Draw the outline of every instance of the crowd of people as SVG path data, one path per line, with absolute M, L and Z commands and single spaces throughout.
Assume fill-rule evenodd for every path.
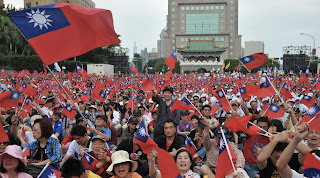
M 0 72 L 0 94 L 11 91 L 20 91 L 19 104 L 15 107 L 1 107 L 0 118 L 9 139 L 0 139 L 0 177 L 37 177 L 48 163 L 61 172 L 63 178 L 80 177 L 111 177 L 118 178 L 161 177 L 164 170 L 159 169 L 157 158 L 158 152 L 156 148 L 149 153 L 145 153 L 135 138 L 142 121 L 147 127 L 147 135 L 162 149 L 167 151 L 173 157 L 182 178 L 216 177 L 221 142 L 225 137 L 237 159 L 234 163 L 235 168 L 226 177 L 274 178 L 279 177 L 304 177 L 303 161 L 306 153 L 310 152 L 320 156 L 320 126 L 309 128 L 311 122 L 299 122 L 305 115 L 312 114 L 316 107 L 320 107 L 320 92 L 316 88 L 319 75 L 309 76 L 308 82 L 300 83 L 298 75 L 282 75 L 270 79 L 278 92 L 274 95 L 262 98 L 251 95 L 245 99 L 236 88 L 249 85 L 259 84 L 266 74 L 247 74 L 240 77 L 238 73 L 182 74 L 174 74 L 167 76 L 159 74 L 149 75 L 154 87 L 150 90 L 141 86 L 147 76 L 143 74 L 127 75 L 117 75 L 110 77 L 94 75 L 84 76 L 73 73 L 66 74 L 62 73 L 56 74 L 66 93 L 50 75 L 36 72 L 30 73 L 25 70 L 10 75 L 4 72 Z M 225 124 L 233 118 L 240 118 L 250 117 L 251 127 L 259 127 L 258 131 L 253 133 L 235 132 Z M 264 107 L 274 104 L 286 112 L 283 117 L 276 118 L 267 117 Z M 212 92 L 219 86 L 223 90 L 232 110 L 224 111 L 216 95 Z M 175 102 L 185 96 L 194 108 L 189 110 L 171 109 Z M 280 92 L 284 83 L 288 84 L 292 98 L 284 98 Z M 310 107 L 300 102 L 306 95 L 315 99 Z M 191 140 L 196 152 L 191 152 L 186 139 Z M 75 114 L 71 117 L 67 111 L 69 106 Z M 35 89 L 34 96 L 30 96 L 30 88 Z M 2 106 L 8 101 L 0 101 Z

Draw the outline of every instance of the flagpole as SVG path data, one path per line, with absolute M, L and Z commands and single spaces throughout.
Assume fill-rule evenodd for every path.
M 308 124 L 313 121 L 313 120 L 317 118 L 317 116 L 314 116 L 312 119 L 307 122 Z M 300 123 L 298 122 L 293 128 L 288 131 L 290 132 Z
M 26 100 L 26 96 L 25 95 L 21 108 L 23 108 L 23 106 Z M 17 110 L 19 108 L 16 108 L 16 115 L 18 115 Z
M 95 128 L 93 123 L 90 121 L 92 120 L 90 120 L 85 117 L 84 116 L 78 107 L 71 98 L 66 91 L 63 86 L 53 73 L 51 69 L 50 70 L 49 66 L 45 65 L 45 66 L 53 76 L 54 77 L 56 81 L 62 89 L 66 95 L 72 103 L 81 116 L 82 117 L 88 121 L 88 124 L 90 128 Z
M 283 104 L 284 103 L 284 99 L 283 101 L 282 96 L 281 98 L 278 91 L 273 85 L 273 83 L 271 83 L 268 77 L 265 77 L 271 85 L 273 88 L 277 93 L 277 94 L 281 100 Z
M 267 135 L 270 134 L 270 133 L 261 128 L 250 121 L 247 123 L 249 123 L 254 126 L 255 126 L 266 133 Z
M 261 117 L 263 117 L 268 110 L 269 108 L 268 106 L 266 110 Z
M 251 73 L 251 70 L 250 70 L 244 65 L 240 59 L 239 60 L 246 69 Z M 240 66 L 240 68 L 241 68 L 241 67 Z
M 185 97 L 192 105 L 196 110 L 199 114 L 200 113 L 201 116 L 204 117 L 200 111 L 194 106 L 192 102 L 190 102 L 190 100 L 186 97 Z
M 222 128 L 223 127 L 220 127 L 223 139 L 224 143 L 225 143 L 228 154 L 228 156 L 231 162 L 234 172 L 236 172 L 236 169 L 234 163 L 233 164 L 231 153 L 227 142 L 226 137 L 225 138 L 224 132 Z

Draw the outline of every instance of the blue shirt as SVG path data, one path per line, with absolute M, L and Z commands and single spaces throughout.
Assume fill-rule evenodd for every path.
M 51 137 L 49 137 L 47 141 L 45 149 L 46 149 L 47 158 L 53 163 L 53 166 L 59 170 L 60 170 L 60 162 L 62 161 L 62 157 L 61 153 L 59 140 L 55 138 Z M 33 159 L 37 152 L 37 149 L 39 145 L 39 141 L 38 140 L 34 141 L 34 142 L 27 144 L 26 149 L 30 148 L 30 155 L 31 159 Z
M 104 129 L 100 130 L 100 132 L 106 135 L 110 138 L 108 142 L 107 142 L 110 147 L 111 135 L 111 130 L 107 128 L 102 128 Z M 98 134 L 94 133 L 93 132 L 93 136 L 96 136 Z

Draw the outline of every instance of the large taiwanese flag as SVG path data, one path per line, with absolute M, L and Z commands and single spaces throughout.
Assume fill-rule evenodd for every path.
M 305 105 L 309 108 L 313 106 L 315 104 L 316 98 L 312 96 L 306 95 L 305 94 L 300 102 L 301 103 Z
M 231 131 L 236 133 L 236 132 L 240 131 L 244 133 L 252 136 L 254 135 L 258 135 L 257 132 L 259 132 L 261 129 L 255 126 L 253 126 L 249 123 L 250 119 L 250 118 L 249 114 L 248 116 L 244 116 L 240 118 L 235 117 L 235 116 L 228 120 L 225 124 L 226 127 L 231 130 Z
M 313 105 L 308 111 L 307 109 L 307 111 L 303 117 L 299 122 L 297 125 L 300 125 L 305 122 L 309 122 L 312 118 L 317 116 L 319 114 L 320 110 L 320 106 Z M 319 119 L 318 117 L 317 119 Z
M 284 116 L 285 112 L 285 111 L 278 106 L 272 103 L 267 107 L 269 108 L 264 108 L 262 109 L 266 111 L 264 115 L 274 119 L 276 118 L 280 118 Z
M 176 100 L 174 104 L 173 104 L 171 108 L 171 112 L 177 109 L 182 110 L 196 110 L 196 109 L 190 101 L 185 97 L 184 97 L 180 100 Z
M 262 98 L 264 98 L 268 96 L 272 96 L 276 94 L 277 92 L 272 85 L 268 77 L 264 77 L 263 80 L 263 82 L 261 84 L 252 86 L 253 87 L 248 88 L 247 92 L 249 96 L 256 96 Z
M 153 149 L 158 148 L 158 146 L 149 136 L 147 132 L 147 130 L 146 123 L 144 119 L 142 119 L 139 126 L 138 130 L 134 139 L 138 144 L 143 152 L 143 153 L 147 154 L 151 153 Z
M 157 161 L 159 169 L 161 172 L 161 177 L 168 178 L 182 178 L 182 176 L 180 174 L 180 172 L 177 167 L 172 155 L 170 153 L 163 149 L 159 148 L 157 148 Z
M 19 102 L 20 96 L 20 92 L 18 91 L 7 91 L 9 92 L 4 92 L 0 94 L 0 107 L 17 107 L 20 101 Z
M 217 87 L 215 92 L 213 92 L 213 95 L 218 99 L 222 106 L 220 107 L 226 112 L 228 112 L 232 110 L 232 108 L 228 100 L 227 99 L 225 94 L 223 90 L 219 85 L 218 87 Z
M 134 73 L 138 73 L 138 72 L 134 66 L 130 63 L 129 64 L 130 70 Z
M 305 177 L 320 177 L 320 157 L 314 153 L 307 152 L 306 154 L 303 162 L 304 174 Z
M 217 162 L 216 174 L 215 177 L 218 178 L 224 178 L 228 175 L 232 173 L 236 168 L 235 163 L 237 160 L 237 158 L 230 145 L 229 144 L 227 139 L 226 139 L 222 129 L 221 130 L 222 138 L 220 139 L 220 143 L 219 154 Z
M 171 70 L 175 68 L 175 64 L 177 61 L 177 51 L 175 50 L 165 61 L 165 62 L 169 69 L 171 69 Z
M 103 9 L 90 8 L 66 3 L 60 4 L 53 4 L 34 7 L 26 9 L 21 11 L 9 13 L 9 16 L 23 34 L 45 65 L 49 65 L 75 56 L 78 56 L 95 48 L 112 45 L 119 44 L 120 42 L 114 30 L 112 15 L 110 11 Z
M 249 56 L 244 57 L 239 59 L 242 64 L 249 70 L 251 70 L 260 66 L 267 62 L 268 58 L 265 54 L 261 53 L 256 53 L 254 54 L 253 54 Z
M 283 99 L 292 99 L 293 97 L 290 92 L 290 89 L 288 84 L 284 83 L 280 91 L 280 92 L 283 96 Z

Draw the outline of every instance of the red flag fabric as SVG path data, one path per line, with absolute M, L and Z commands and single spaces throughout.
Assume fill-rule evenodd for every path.
M 140 123 L 139 128 L 134 139 L 138 144 L 143 152 L 143 153 L 147 154 L 151 153 L 153 149 L 158 147 L 158 145 L 149 137 L 147 131 L 146 122 L 143 118 Z
M 272 103 L 267 107 L 269 108 L 263 108 L 264 111 L 266 111 L 264 115 L 274 119 L 277 118 L 283 117 L 285 113 L 285 111 L 278 106 Z
M 219 108 L 218 104 L 215 104 L 215 105 L 211 107 L 211 116 L 213 117 L 216 112 L 217 112 Z
M 171 70 L 175 68 L 175 64 L 177 61 L 177 51 L 175 50 L 165 61 L 165 62 L 169 69 L 171 69 Z
M 62 174 L 60 171 L 53 169 L 52 170 L 56 176 L 56 178 L 61 178 L 61 174 Z
M 246 87 L 248 95 L 251 96 L 256 96 L 262 98 L 264 98 L 268 96 L 272 96 L 276 94 L 277 93 L 275 89 L 273 87 L 271 83 L 267 77 L 264 77 L 264 81 L 259 85 L 255 85 L 249 88 Z
M 24 152 L 22 156 L 23 158 L 26 157 L 30 156 L 30 148 L 27 148 Z
M 76 114 L 76 113 L 72 108 L 70 105 L 66 105 L 62 112 L 64 114 L 71 120 L 73 120 L 75 118 Z
M 213 94 L 213 95 L 218 99 L 222 106 L 221 108 L 226 112 L 228 112 L 232 110 L 231 106 L 225 95 L 224 91 L 223 90 L 219 85 L 216 90 Z
M 172 156 L 167 151 L 160 148 L 157 148 L 157 160 L 158 166 L 161 172 L 161 177 L 168 178 L 177 178 L 180 174 L 180 173 Z M 171 171 L 168 171 L 169 170 Z
M 38 14 L 31 8 L 9 14 L 9 16 L 23 34 L 45 65 L 49 65 L 72 57 L 80 55 L 95 48 L 112 45 L 119 44 L 120 42 L 114 30 L 112 15 L 110 11 L 102 9 L 84 7 L 67 3 L 63 3 L 61 4 L 55 4 L 40 6 L 37 7 Z M 42 15 L 37 19 L 32 17 L 36 15 Z M 45 19 L 45 23 L 44 23 L 38 19 Z M 34 19 L 31 22 L 30 19 Z
M 308 126 L 309 129 L 317 131 L 319 134 L 320 132 L 320 118 L 318 117 L 314 119 L 309 123 L 309 128 Z
M 197 150 L 192 140 L 187 136 L 186 135 L 185 141 L 185 145 L 187 150 L 187 152 L 188 150 L 192 157 L 193 156 L 197 153 Z
M 300 102 L 301 103 L 305 105 L 309 108 L 313 106 L 315 104 L 316 98 L 312 96 L 306 95 L 305 94 Z
M 225 126 L 233 132 L 237 132 L 240 131 L 247 134 L 252 136 L 253 135 L 259 135 L 255 132 L 261 131 L 260 130 L 258 127 L 252 126 L 249 124 L 250 116 L 248 115 L 249 116 L 244 116 L 240 118 L 235 117 L 235 116 L 228 120 L 225 124 Z
M 265 54 L 261 53 L 254 53 L 256 54 L 252 54 L 252 55 L 241 58 L 240 60 L 245 67 L 249 70 L 251 70 L 260 66 L 267 62 L 268 58 Z
M 155 86 L 154 88 L 152 80 L 149 80 L 147 77 L 147 79 L 144 79 L 143 82 L 143 86 L 141 88 L 142 90 L 146 92 L 146 91 L 150 91 L 155 90 Z
M 293 97 L 290 92 L 289 85 L 285 83 L 284 83 L 280 91 L 280 92 L 283 96 L 283 99 L 292 99 Z
M 7 134 L 3 127 L 2 122 L 0 122 L 0 135 L 1 135 L 0 139 L 0 143 L 7 142 L 9 142 L 9 139 Z
M 0 94 L 0 107 L 17 107 L 20 101 L 19 100 L 20 96 L 20 92 L 18 91 L 7 91 L 9 92 L 4 92 Z
M 304 174 L 305 177 L 320 177 L 320 157 L 314 153 L 307 152 L 306 154 L 303 162 Z
M 134 66 L 130 63 L 129 64 L 130 70 L 134 73 L 138 73 L 138 72 Z
M 236 170 L 235 164 L 236 160 L 237 162 L 237 158 L 235 154 L 232 149 L 227 140 L 226 141 L 228 143 L 225 143 L 225 140 L 222 138 L 221 137 L 220 142 L 219 155 L 217 163 L 216 173 L 215 177 L 218 178 L 224 178 L 228 175 L 232 173 L 234 171 L 233 166 L 234 166 Z M 228 153 L 228 149 L 229 151 L 230 151 L 230 155 Z M 231 160 L 230 157 L 228 156 L 231 156 Z M 228 148 L 227 150 L 227 146 Z M 231 161 L 232 159 L 232 163 Z
M 305 122 L 309 122 L 313 117 L 317 116 L 320 112 L 320 106 L 312 105 L 314 106 L 310 107 L 309 111 L 308 109 L 307 111 L 303 117 L 298 123 L 297 125 L 300 125 Z M 309 125 L 310 127 L 310 124 Z
M 171 108 L 171 112 L 177 109 L 182 110 L 196 110 L 196 109 L 189 100 L 185 97 L 184 97 L 180 100 L 176 100 L 174 104 L 173 104 Z
M 127 104 L 127 106 L 131 108 L 132 112 L 134 109 L 134 100 L 132 97 Z

